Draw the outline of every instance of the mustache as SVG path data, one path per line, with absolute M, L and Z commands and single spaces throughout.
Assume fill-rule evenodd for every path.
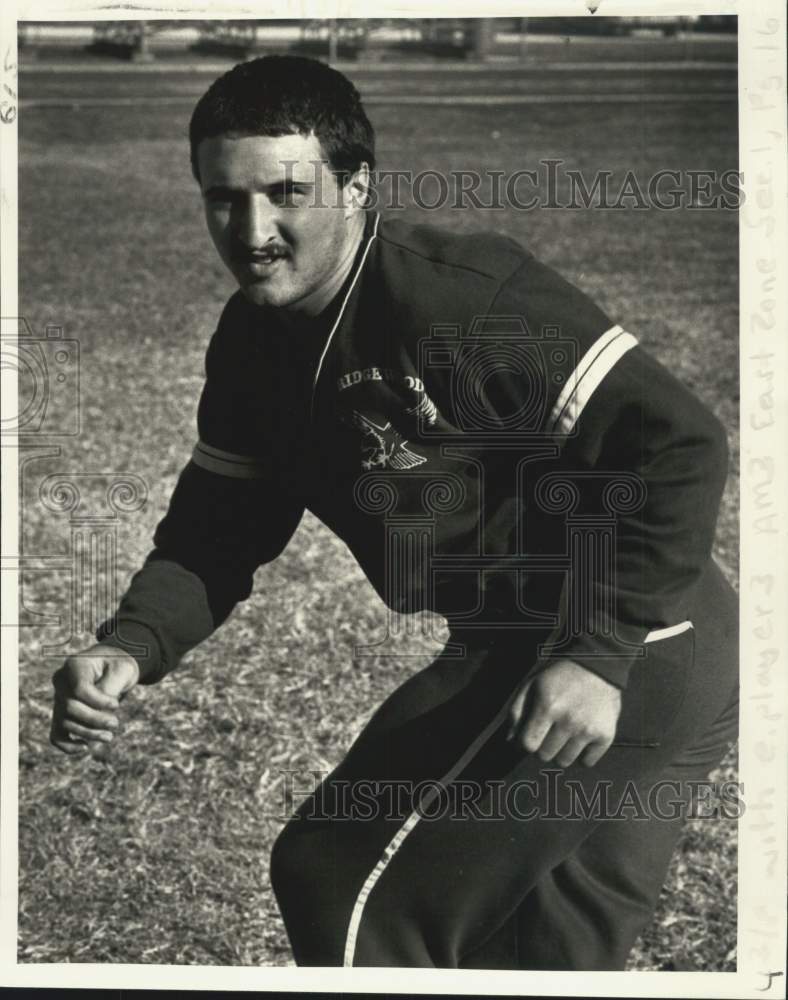
M 234 243 L 231 249 L 231 253 L 234 259 L 245 261 L 252 261 L 258 258 L 283 257 L 288 256 L 291 252 L 289 246 L 283 243 L 271 241 L 259 247 L 252 247 L 240 242 Z

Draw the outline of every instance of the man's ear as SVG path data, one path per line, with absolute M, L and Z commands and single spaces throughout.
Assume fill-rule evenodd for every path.
M 359 168 L 348 180 L 343 189 L 343 200 L 346 218 L 356 210 L 365 208 L 369 200 L 371 191 L 371 173 L 367 162 L 362 162 Z

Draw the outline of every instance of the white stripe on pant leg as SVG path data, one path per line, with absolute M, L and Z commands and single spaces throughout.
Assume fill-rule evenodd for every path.
M 386 848 L 383 855 L 367 878 L 358 895 L 352 912 L 347 934 L 343 963 L 345 967 L 353 967 L 357 936 L 366 901 L 374 886 L 385 870 L 391 859 L 420 818 L 418 812 L 413 812 L 408 818 Z
M 372 890 L 407 837 L 417 825 L 422 816 L 418 811 L 413 811 L 388 844 L 379 860 L 365 881 L 357 897 L 352 911 L 347 933 L 343 963 L 344 967 L 352 967 L 354 962 L 356 943 L 365 904 Z M 507 718 L 510 706 L 516 695 L 516 690 L 494 718 L 448 772 L 436 783 L 441 786 L 448 786 L 467 765 Z M 432 794 L 424 797 L 423 809 L 440 793 L 435 789 Z

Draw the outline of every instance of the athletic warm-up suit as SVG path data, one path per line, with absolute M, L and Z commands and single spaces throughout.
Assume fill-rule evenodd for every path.
M 273 847 L 272 881 L 298 964 L 588 969 L 621 969 L 638 934 L 651 918 L 680 829 L 688 779 L 704 779 L 735 738 L 737 718 L 737 618 L 735 597 L 710 556 L 728 454 L 723 428 L 703 405 L 592 302 L 516 243 L 492 234 L 459 235 L 369 215 L 353 271 L 313 332 L 297 337 L 237 293 L 228 302 L 208 350 L 197 445 L 155 535 L 155 548 L 98 637 L 122 647 L 147 646 L 145 683 L 158 681 L 250 595 L 255 568 L 282 552 L 307 508 L 346 542 L 383 600 L 396 611 L 435 610 L 449 621 L 450 643 L 431 665 L 412 677 L 380 706 L 337 770 L 299 808 Z M 510 700 L 523 680 L 557 659 L 571 659 L 623 690 L 616 742 L 594 767 L 549 765 L 506 738 Z

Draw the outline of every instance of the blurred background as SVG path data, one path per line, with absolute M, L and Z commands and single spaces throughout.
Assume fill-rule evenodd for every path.
M 156 59 L 179 60 L 195 56 L 225 56 L 239 61 L 269 51 L 287 51 L 326 59 L 379 62 L 426 58 L 487 61 L 555 59 L 556 52 L 540 47 L 560 39 L 563 48 L 576 54 L 583 51 L 581 41 L 600 37 L 629 39 L 630 44 L 620 48 L 631 58 L 638 53 L 631 45 L 633 39 L 650 40 L 650 56 L 655 56 L 653 39 L 673 40 L 673 45 L 660 47 L 657 51 L 691 59 L 695 53 L 695 43 L 722 42 L 719 53 L 731 50 L 723 44 L 736 37 L 736 17 L 731 15 L 708 16 L 471 18 L 443 19 L 390 19 L 169 21 L 29 22 L 20 25 L 19 45 L 23 63 L 37 58 L 60 59 L 85 53 L 140 62 Z M 704 45 L 703 58 L 710 53 Z
M 376 128 L 380 170 L 504 172 L 507 177 L 551 158 L 582 174 L 588 187 L 605 170 L 614 192 L 632 175 L 644 191 L 657 172 L 671 169 L 685 198 L 670 211 L 626 197 L 616 207 L 504 209 L 445 202 L 431 212 L 405 195 L 401 217 L 463 231 L 492 228 L 523 243 L 595 299 L 705 401 L 728 428 L 732 460 L 714 552 L 735 585 L 738 562 L 738 214 L 719 203 L 719 176 L 738 169 L 737 43 L 734 17 L 588 18 L 319 21 L 125 21 L 20 25 L 19 202 L 20 308 L 32 346 L 28 357 L 63 369 L 35 401 L 41 416 L 22 451 L 22 590 L 20 741 L 19 961 L 242 965 L 288 965 L 291 955 L 268 880 L 269 848 L 287 816 L 288 786 L 296 800 L 315 785 L 310 773 L 334 767 L 378 703 L 441 647 L 416 629 L 403 629 L 395 652 L 377 646 L 393 622 L 343 545 L 308 513 L 283 556 L 258 570 L 254 595 L 162 685 L 137 690 L 125 703 L 123 738 L 82 761 L 66 759 L 48 746 L 51 676 L 66 654 L 91 644 L 91 630 L 142 562 L 193 441 L 206 346 L 233 285 L 205 233 L 200 194 L 190 174 L 187 126 L 194 103 L 221 71 L 260 52 L 300 52 L 331 60 L 357 84 Z M 653 923 L 630 958 L 632 969 L 736 968 L 736 824 L 719 818 L 690 820 Z M 108 508 L 108 482 L 125 476 L 137 501 Z M 737 779 L 734 747 L 715 777 Z M 74 484 L 71 493 L 51 489 L 54 474 Z M 77 418 L 66 437 L 62 415 L 69 406 Z M 691 178 L 711 175 L 705 197 Z M 566 200 L 566 175 L 560 173 L 558 199 Z

